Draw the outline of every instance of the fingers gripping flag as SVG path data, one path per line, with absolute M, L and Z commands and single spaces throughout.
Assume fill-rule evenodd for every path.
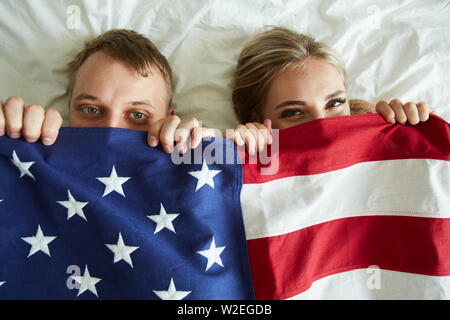
M 145 132 L 111 128 L 62 128 L 56 144 L 51 147 L 0 137 L 0 299 L 253 299 L 253 293 L 240 204 L 240 192 L 242 184 L 242 167 L 238 164 L 208 164 L 205 159 L 196 164 L 173 165 L 171 156 L 147 146 Z M 224 144 L 221 139 L 211 143 L 217 148 L 234 148 L 232 144 Z

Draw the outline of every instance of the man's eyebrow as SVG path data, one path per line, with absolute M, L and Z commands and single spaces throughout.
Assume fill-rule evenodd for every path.
M 96 97 L 86 93 L 82 93 L 77 96 L 76 96 L 75 100 L 82 100 L 84 99 L 97 101 L 100 100 Z
M 342 91 L 344 90 L 339 90 L 335 92 L 330 94 L 325 97 L 325 100 L 328 100 L 335 97 L 340 95 L 346 92 Z
M 98 101 L 100 100 L 96 97 L 88 94 L 82 93 L 83 94 L 79 94 L 75 99 L 76 101 L 79 100 L 87 99 L 88 100 Z
M 137 101 L 132 101 L 128 103 L 129 105 L 138 106 L 147 106 L 154 109 L 154 108 L 151 102 L 147 100 L 141 100 Z M 95 96 L 83 93 L 81 94 L 79 94 L 75 99 L 76 101 L 86 99 L 86 100 L 99 101 L 99 98 L 95 97 Z
M 286 106 L 297 105 L 302 105 L 302 106 L 306 105 L 306 102 L 299 100 L 287 100 L 277 105 L 275 108 L 276 109 Z
M 152 108 L 155 109 L 150 101 L 146 100 L 143 100 L 139 101 L 133 101 L 129 102 L 130 105 L 137 106 L 147 106 Z

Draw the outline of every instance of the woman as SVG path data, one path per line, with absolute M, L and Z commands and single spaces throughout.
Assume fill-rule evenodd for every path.
M 235 110 L 242 125 L 238 125 L 233 132 L 229 132 L 227 138 L 233 138 L 238 145 L 246 144 L 248 151 L 252 154 L 263 149 L 265 145 L 271 143 L 270 128 L 283 129 L 321 118 L 343 116 L 379 112 L 388 122 L 405 124 L 407 120 L 412 125 L 428 119 L 430 113 L 434 111 L 428 104 L 423 102 L 416 104 L 409 102 L 403 105 L 399 100 L 395 99 L 390 102 L 380 101 L 375 105 L 362 100 L 349 100 L 346 91 L 346 72 L 343 62 L 326 44 L 316 41 L 311 37 L 283 28 L 278 27 L 260 34 L 245 46 L 240 55 L 238 61 L 232 98 Z

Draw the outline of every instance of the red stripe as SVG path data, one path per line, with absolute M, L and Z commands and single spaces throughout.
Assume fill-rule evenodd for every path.
M 439 117 L 432 115 L 428 121 L 413 126 L 387 123 L 380 114 L 371 114 L 367 115 L 320 119 L 287 129 L 279 131 L 279 162 L 274 164 L 273 168 L 279 170 L 270 175 L 261 175 L 261 168 L 266 168 L 272 165 L 249 164 L 248 155 L 245 155 L 244 176 L 244 183 L 261 183 L 290 176 L 316 174 L 344 168 L 362 162 L 397 159 L 424 158 L 450 161 L 450 135 L 449 124 Z M 291 156 L 295 151 L 295 157 Z
M 333 220 L 284 235 L 247 241 L 249 256 L 256 295 L 256 299 L 285 299 L 296 295 L 308 289 L 314 281 L 329 275 L 360 268 L 366 268 L 371 265 L 376 265 L 383 269 L 437 276 L 450 275 L 450 219 L 410 217 L 402 216 L 362 216 Z

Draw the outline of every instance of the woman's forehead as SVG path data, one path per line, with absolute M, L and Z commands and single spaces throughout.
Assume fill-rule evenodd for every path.
M 271 103 L 271 100 L 301 98 L 302 96 L 309 97 L 319 95 L 325 97 L 333 92 L 340 90 L 345 91 L 345 86 L 343 78 L 340 72 L 331 64 L 325 61 L 317 59 L 312 60 L 305 62 L 304 67 L 289 69 L 282 72 L 272 81 L 267 98 L 267 102 Z

